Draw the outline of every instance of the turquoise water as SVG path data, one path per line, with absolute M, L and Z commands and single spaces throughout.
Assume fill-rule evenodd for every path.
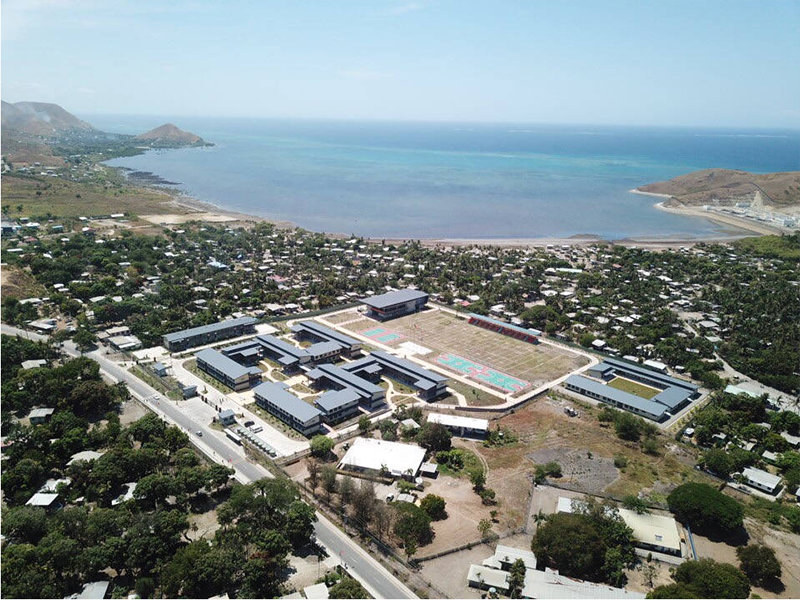
M 610 240 L 631 237 L 700 237 L 724 233 L 720 226 L 708 220 L 668 214 L 652 207 L 656 199 L 628 193 L 634 187 L 704 168 L 719 167 L 764 172 L 800 169 L 800 131 L 747 131 L 528 125 L 247 120 L 168 117 L 85 116 L 101 130 L 136 134 L 168 120 L 217 144 L 210 148 L 149 152 L 141 156 L 117 159 L 108 164 L 153 172 L 179 184 L 178 188 L 193 197 L 228 209 L 293 222 L 312 230 L 379 237 L 454 238 L 568 237 L 579 234 L 594 234 Z

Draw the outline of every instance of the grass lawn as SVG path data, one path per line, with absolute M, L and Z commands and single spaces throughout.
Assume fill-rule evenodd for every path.
M 610 387 L 633 394 L 644 399 L 650 399 L 663 391 L 622 377 L 617 377 L 606 384 Z

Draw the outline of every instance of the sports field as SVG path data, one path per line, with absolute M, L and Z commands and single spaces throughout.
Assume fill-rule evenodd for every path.
M 652 398 L 662 391 L 662 390 L 655 388 L 621 377 L 616 377 L 607 383 L 608 386 L 630 393 L 645 399 L 650 399 Z
M 504 393 L 519 394 L 562 376 L 587 363 L 589 359 L 570 351 L 545 344 L 536 345 L 524 342 L 469 324 L 466 320 L 436 309 L 431 309 L 422 312 L 381 323 L 368 318 L 343 325 L 347 329 L 394 348 L 405 342 L 411 342 L 432 350 L 426 358 L 434 364 L 488 385 Z

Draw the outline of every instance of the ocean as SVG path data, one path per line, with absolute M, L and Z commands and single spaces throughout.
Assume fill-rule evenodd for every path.
M 176 183 L 182 192 L 225 209 L 292 222 L 310 230 L 384 238 L 563 238 L 584 234 L 609 239 L 694 239 L 725 235 L 726 229 L 710 220 L 672 214 L 653 208 L 657 199 L 630 193 L 631 188 L 705 168 L 728 168 L 759 172 L 800 170 L 800 131 L 747 131 L 714 129 L 488 124 L 361 122 L 313 120 L 273 120 L 81 115 L 98 129 L 120 133 L 139 133 L 169 121 L 216 144 L 212 147 L 148 152 L 142 155 L 111 160 L 107 164 L 151 172 Z

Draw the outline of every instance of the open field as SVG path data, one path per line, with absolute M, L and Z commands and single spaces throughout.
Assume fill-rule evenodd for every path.
M 344 325 L 347 329 L 393 347 L 405 342 L 411 342 L 432 350 L 424 358 L 430 362 L 489 386 L 503 393 L 519 394 L 557 378 L 587 363 L 587 359 L 566 350 L 543 344 L 533 345 L 490 331 L 469 324 L 464 320 L 443 311 L 432 309 L 382 323 L 367 319 Z
M 13 217 L 22 216 L 36 216 L 71 217 L 105 215 L 112 213 L 142 214 L 147 213 L 153 214 L 190 212 L 176 204 L 168 193 L 153 189 L 141 188 L 110 181 L 107 185 L 100 183 L 81 183 L 68 181 L 60 178 L 39 178 L 5 175 L 2 179 L 2 204 L 9 207 L 9 215 Z M 22 211 L 17 210 L 18 205 L 22 205 Z
M 657 395 L 661 390 L 621 377 L 616 377 L 607 383 L 608 386 L 630 393 L 645 399 L 650 399 Z
M 692 468 L 696 461 L 694 449 L 677 444 L 670 438 L 658 436 L 658 456 L 645 455 L 637 446 L 621 441 L 610 426 L 597 420 L 599 409 L 570 400 L 552 392 L 501 418 L 496 424 L 511 430 L 520 438 L 517 443 L 500 447 L 485 447 L 477 443 L 472 448 L 488 465 L 487 485 L 497 492 L 501 523 L 509 527 L 524 526 L 528 517 L 528 502 L 535 465 L 554 460 L 562 466 L 563 476 L 553 482 L 579 491 L 599 493 L 621 497 L 642 492 L 656 502 L 663 502 L 670 489 L 686 481 L 711 481 L 709 477 Z M 568 405 L 580 411 L 580 417 L 569 417 L 563 411 Z M 620 458 L 621 468 L 614 467 L 614 458 Z
M 2 280 L 0 286 L 0 291 L 3 299 L 10 297 L 21 299 L 46 295 L 46 291 L 43 286 L 36 282 L 33 276 L 18 266 L 4 265 L 0 274 Z

